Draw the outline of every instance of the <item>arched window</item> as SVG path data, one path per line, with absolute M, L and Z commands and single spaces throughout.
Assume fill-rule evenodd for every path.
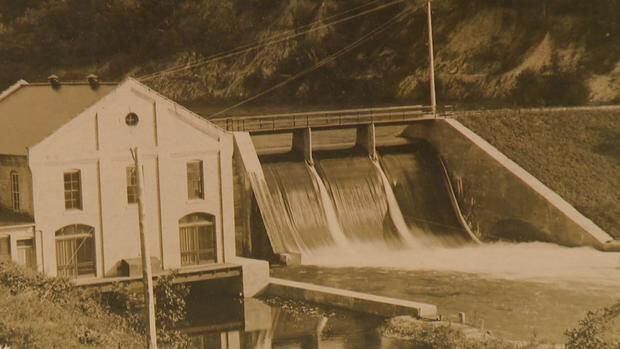
M 79 224 L 73 224 L 64 227 L 55 233 L 56 239 L 56 247 L 57 275 L 75 278 L 85 276 L 95 276 L 95 257 L 94 228 L 90 226 Z
M 20 202 L 20 193 L 19 176 L 17 172 L 15 171 L 11 171 L 10 175 L 11 187 L 11 194 L 12 204 L 13 210 L 17 212 L 20 211 L 21 207 Z
M 181 265 L 191 265 L 209 263 L 216 263 L 216 257 L 215 216 L 204 213 L 195 213 L 183 217 L 179 221 L 180 250 L 181 254 Z

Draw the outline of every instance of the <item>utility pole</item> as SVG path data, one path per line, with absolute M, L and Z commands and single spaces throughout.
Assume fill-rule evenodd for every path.
M 148 240 L 148 236 L 144 230 L 144 215 L 143 192 L 142 183 L 143 185 L 143 174 L 139 159 L 138 148 L 135 147 L 130 150 L 134 161 L 134 168 L 135 172 L 137 196 L 139 230 L 142 262 L 143 282 L 145 306 L 145 314 L 147 326 L 146 340 L 148 349 L 157 349 L 156 325 L 155 316 L 155 309 L 151 266 Z
M 435 82 L 434 59 L 433 37 L 432 22 L 432 15 L 431 0 L 427 0 L 427 12 L 428 34 L 429 60 L 430 84 L 430 94 L 431 100 L 432 112 L 435 117 L 437 116 L 437 108 L 436 95 Z

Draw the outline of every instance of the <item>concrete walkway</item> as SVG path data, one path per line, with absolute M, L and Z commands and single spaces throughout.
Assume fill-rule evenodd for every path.
M 269 280 L 269 285 L 265 291 L 265 294 L 272 296 L 284 297 L 292 299 L 339 307 L 354 311 L 361 312 L 388 317 L 392 317 L 402 315 L 409 315 L 417 318 L 432 319 L 437 319 L 437 309 L 435 305 L 421 303 L 363 293 L 328 287 L 305 283 L 281 279 L 271 277 Z

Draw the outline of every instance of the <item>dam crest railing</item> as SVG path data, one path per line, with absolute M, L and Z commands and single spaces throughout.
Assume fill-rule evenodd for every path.
M 423 120 L 436 118 L 430 106 L 414 105 L 410 106 L 404 106 L 339 110 L 327 111 L 258 115 L 254 116 L 233 116 L 211 120 L 216 125 L 229 131 L 256 132 L 265 131 L 263 132 L 295 129 L 351 126 L 370 124 L 392 123 Z M 453 109 L 451 106 L 444 106 L 438 115 L 444 116 L 451 113 Z

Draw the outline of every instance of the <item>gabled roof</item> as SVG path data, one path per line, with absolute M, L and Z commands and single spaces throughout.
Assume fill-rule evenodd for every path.
M 27 148 L 31 147 L 39 142 L 113 90 L 118 85 L 114 83 L 100 83 L 97 88 L 92 88 L 87 82 L 81 83 L 62 83 L 59 88 L 54 88 L 48 83 L 37 83 L 29 84 L 21 80 L 0 94 L 0 154 L 21 155 L 27 155 Z

